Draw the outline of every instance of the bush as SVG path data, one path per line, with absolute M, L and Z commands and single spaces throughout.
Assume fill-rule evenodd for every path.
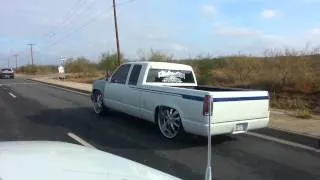
M 295 117 L 303 119 L 311 119 L 312 118 L 312 114 L 309 110 L 303 109 L 301 110 L 297 110 L 295 113 Z
M 57 67 L 53 65 L 34 65 L 32 68 L 32 65 L 24 65 L 26 66 L 22 66 L 15 70 L 16 73 L 22 73 L 31 75 L 42 74 L 40 75 L 47 74 L 56 73 L 57 71 Z
M 108 53 L 102 53 L 101 58 L 98 64 L 98 68 L 101 70 L 106 71 L 114 71 L 119 65 L 118 61 L 118 57 L 117 53 L 112 54 Z M 120 56 L 120 62 L 121 64 L 125 61 L 123 60 L 123 56 L 121 53 Z
M 91 62 L 87 59 L 83 57 L 80 57 L 76 59 L 68 59 L 65 64 L 65 71 L 68 73 L 80 73 L 80 72 L 84 73 L 89 72 L 93 72 L 97 70 L 97 66 L 96 64 Z

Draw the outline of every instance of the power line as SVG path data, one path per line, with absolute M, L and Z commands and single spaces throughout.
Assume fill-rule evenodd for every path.
M 86 0 L 80 0 L 74 5 L 76 6 L 73 6 L 69 12 L 70 13 L 67 13 L 65 17 L 67 18 L 63 21 L 62 26 L 59 27 L 56 31 L 57 32 L 52 31 L 50 32 L 52 33 L 49 33 L 45 36 L 49 36 L 49 38 L 52 37 L 57 34 L 58 30 L 59 31 L 65 26 L 65 22 L 66 24 L 71 18 L 72 20 L 72 18 L 80 8 L 81 6 L 85 1 Z
M 114 6 L 110 6 L 109 8 L 104 11 L 102 11 L 85 23 L 72 31 L 61 38 L 55 41 L 50 44 L 49 44 L 43 48 L 39 49 L 42 50 L 43 50 L 56 45 L 61 41 L 69 38 L 73 35 L 79 31 L 83 29 L 95 21 L 102 15 L 110 9 L 114 7 Z M 118 2 L 115 6 L 116 7 L 137 1 L 138 0 L 127 0 L 127 1 L 119 3 Z M 35 44 L 28 44 L 30 46 L 30 50 L 32 65 L 33 63 L 33 51 L 32 46 Z M 79 1 L 73 10 L 74 9 L 78 8 L 79 4 L 81 4 L 86 0 Z M 81 14 L 92 7 L 94 3 L 90 5 L 92 6 L 88 6 L 86 10 L 81 12 Z M 15 54 L 19 55 L 25 51 L 23 50 L 20 51 Z M 76 12 L 74 12 L 70 14 L 74 14 Z
M 80 14 L 77 15 L 79 16 L 72 16 L 76 18 L 69 18 L 72 20 L 70 21 L 63 26 L 58 29 L 57 32 L 55 32 L 52 36 L 51 35 L 47 41 L 49 42 L 48 45 L 49 43 L 50 45 L 49 39 L 55 38 L 53 37 L 55 37 L 59 34 L 65 34 L 65 33 L 66 32 L 67 35 L 65 36 L 68 37 L 68 34 L 71 34 L 67 32 L 70 32 L 77 31 L 76 29 L 72 31 L 72 27 L 70 28 L 67 26 L 72 22 L 77 22 L 77 21 L 81 16 L 82 15 L 87 11 L 93 7 L 93 5 L 94 5 L 99 1 L 96 1 L 88 5 L 83 11 L 80 11 Z M 53 39 L 53 43 L 50 44 L 52 44 L 56 44 L 54 39 Z M 64 38 L 61 38 L 57 41 L 61 41 L 59 40 Z M 60 29 L 60 33 L 59 31 Z M 62 32 L 64 31 L 65 31 L 65 32 Z
M 71 29 L 69 27 L 68 29 L 68 24 L 69 26 L 71 22 L 77 22 L 81 16 L 95 5 L 98 1 L 94 1 L 93 3 L 89 4 L 89 6 L 87 6 L 83 11 L 79 11 L 81 12 L 77 15 L 79 16 L 73 16 L 70 18 L 68 19 L 71 21 L 67 21 L 67 23 L 62 26 L 61 27 L 60 29 L 51 36 L 48 38 L 51 38 L 57 35 L 58 33 L 59 35 L 59 31 L 61 32 L 63 30 L 67 31 Z M 73 15 L 75 15 L 74 13 Z
M 134 2 L 134 1 L 138 1 L 136 0 L 130 0 L 120 3 L 116 4 L 116 7 L 120 5 L 123 5 Z
M 39 50 L 43 50 L 53 46 L 57 45 L 60 41 L 65 40 L 69 38 L 77 32 L 81 30 L 97 20 L 98 18 L 106 12 L 108 12 L 108 10 L 113 8 L 115 6 L 110 6 L 109 8 L 104 11 L 102 11 L 85 23 L 72 31 L 72 32 L 69 33 L 57 40 L 41 49 Z M 137 0 L 128 0 L 128 1 L 116 4 L 116 7 L 126 4 L 136 1 Z
M 59 32 L 64 27 L 66 26 L 64 26 L 66 22 L 72 18 L 79 9 L 81 6 L 86 0 L 79 0 L 70 10 L 65 16 L 66 18 L 62 24 L 62 27 L 58 28 L 56 33 L 53 32 L 55 31 L 52 31 L 43 35 L 45 37 L 49 36 L 49 38 L 52 37 L 57 34 L 58 30 Z M 17 55 L 23 53 L 23 51 L 18 51 L 20 52 L 16 53 Z M 10 56 L 12 55 L 8 55 L 8 59 Z
M 69 38 L 77 32 L 81 30 L 87 26 L 92 23 L 96 20 L 98 20 L 96 19 L 104 13 L 105 12 L 102 12 L 100 13 L 91 19 L 81 26 L 75 29 L 73 29 L 75 30 L 69 33 L 57 40 L 45 47 L 46 48 L 40 49 L 42 50 L 47 49 L 49 47 L 51 47 L 57 44 L 59 44 L 57 43 L 63 40 L 65 40 Z

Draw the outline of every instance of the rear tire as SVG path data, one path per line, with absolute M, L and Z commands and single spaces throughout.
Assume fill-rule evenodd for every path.
M 158 126 L 158 128 L 163 137 L 167 138 L 168 139 L 179 139 L 183 136 L 184 132 L 182 124 L 181 119 L 179 112 L 175 109 L 168 107 L 163 107 L 163 106 L 158 108 L 156 118 L 156 122 Z

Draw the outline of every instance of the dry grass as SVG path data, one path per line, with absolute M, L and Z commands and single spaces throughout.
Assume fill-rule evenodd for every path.
M 25 65 L 27 66 L 23 66 L 15 70 L 18 73 L 22 73 L 30 75 L 43 75 L 47 74 L 56 73 L 57 71 L 57 67 L 56 67 L 52 65 L 47 65 L 43 66 L 39 65 L 34 65 L 33 67 L 30 65 Z
M 312 114 L 309 110 L 305 109 L 298 109 L 295 114 L 295 117 L 302 119 L 311 119 L 312 118 Z
M 275 108 L 296 110 L 300 108 L 305 115 L 307 111 L 319 113 L 320 105 L 320 55 L 316 54 L 310 55 L 305 52 L 300 52 L 286 49 L 288 50 L 281 51 L 277 50 L 269 51 L 266 57 L 237 56 L 214 58 L 208 57 L 192 61 L 188 60 L 180 62 L 194 66 L 199 84 L 206 84 L 215 86 L 230 87 L 237 87 L 264 90 L 268 90 L 271 97 L 271 105 Z
M 84 73 L 75 73 L 69 74 L 66 76 L 66 80 L 76 82 L 83 83 L 87 83 L 89 84 L 93 82 L 94 80 L 101 79 L 105 78 L 105 73 L 102 71 L 96 71 L 98 72 Z

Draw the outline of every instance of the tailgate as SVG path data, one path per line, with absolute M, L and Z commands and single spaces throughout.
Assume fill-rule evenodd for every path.
M 213 101 L 212 108 L 212 122 L 214 123 L 231 122 L 235 121 L 252 120 L 264 118 L 269 117 L 269 96 L 267 91 L 230 91 L 228 92 L 214 92 L 210 93 L 212 97 Z

